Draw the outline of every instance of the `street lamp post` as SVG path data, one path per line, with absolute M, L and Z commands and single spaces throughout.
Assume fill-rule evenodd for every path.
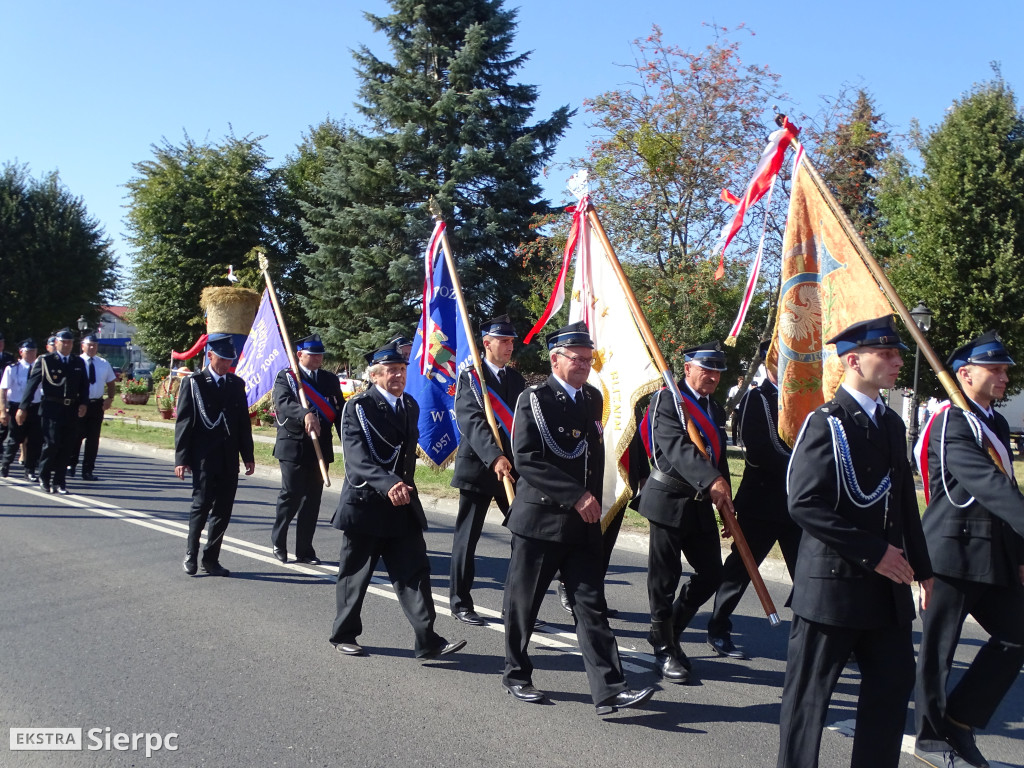
M 913 468 L 913 450 L 918 438 L 919 430 L 918 410 L 919 406 L 918 388 L 920 355 L 920 346 L 915 344 L 915 364 L 911 405 L 912 405 L 908 445 L 908 458 Z M 925 334 L 930 330 L 934 314 L 920 301 L 917 306 L 909 313 L 919 329 Z
M 77 322 L 77 326 L 80 331 L 84 334 L 85 331 L 88 327 L 88 321 L 84 318 L 84 314 L 78 318 Z
M 130 340 L 124 345 L 126 346 L 127 356 L 126 371 L 126 375 L 131 371 L 132 363 L 132 356 L 133 346 Z

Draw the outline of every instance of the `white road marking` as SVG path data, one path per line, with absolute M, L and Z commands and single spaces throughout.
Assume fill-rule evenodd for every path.
M 75 493 L 66 496 L 43 493 L 36 484 L 20 479 L 10 478 L 3 481 L 9 488 L 54 503 L 58 503 L 84 511 L 134 524 L 151 530 L 186 539 L 188 528 L 187 523 L 165 519 L 153 514 L 122 507 Z M 225 535 L 221 549 L 253 560 L 298 573 L 336 582 L 338 569 L 330 566 L 314 566 L 296 563 L 282 563 L 274 556 L 272 547 L 257 544 L 241 539 Z M 581 655 L 575 633 L 547 630 L 543 634 L 535 632 L 530 639 L 534 644 Z M 618 646 L 624 670 L 637 673 L 649 673 L 656 664 L 653 655 L 634 649 Z M 372 576 L 368 592 L 397 602 L 397 596 L 388 580 L 379 576 Z M 483 628 L 505 633 L 500 611 L 481 607 L 476 608 L 478 613 L 497 620 L 488 622 Z M 449 596 L 432 593 L 437 613 L 450 616 Z M 205 541 L 205 531 L 201 540 Z

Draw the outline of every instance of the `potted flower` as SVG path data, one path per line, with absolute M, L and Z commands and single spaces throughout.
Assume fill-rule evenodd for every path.
M 121 397 L 124 403 L 130 405 L 138 405 L 147 404 L 149 397 L 149 388 L 146 381 L 136 379 L 126 378 L 121 380 Z
M 169 420 L 174 417 L 175 401 L 174 394 L 169 392 L 162 392 L 157 394 L 156 402 L 157 408 L 163 419 Z

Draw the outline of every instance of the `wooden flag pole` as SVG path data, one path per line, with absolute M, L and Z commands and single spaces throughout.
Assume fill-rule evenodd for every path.
M 445 229 L 441 234 L 441 245 L 452 282 L 453 288 L 472 356 L 474 367 L 480 382 L 486 420 L 492 431 L 497 445 L 501 447 L 500 431 L 490 401 L 482 363 L 465 303 L 460 281 L 455 266 L 454 259 Z M 510 478 L 506 475 L 502 480 L 508 503 L 511 505 L 515 497 L 514 487 Z M 435 200 L 431 199 L 429 206 L 435 222 L 441 220 L 440 210 Z
M 296 380 L 298 397 L 303 408 L 309 410 L 309 404 L 303 388 L 295 352 L 292 346 L 268 269 L 269 262 L 265 254 L 261 252 L 258 257 L 259 267 L 265 278 L 267 288 L 292 372 Z M 330 487 L 331 483 L 318 439 L 311 440 L 325 486 Z
M 587 207 L 587 217 L 609 255 L 609 260 L 618 279 L 639 330 L 662 375 L 667 387 L 678 402 L 682 402 L 681 393 L 666 360 L 662 354 L 641 308 L 638 303 L 593 205 Z M 736 517 L 731 511 L 719 510 L 731 535 L 771 626 L 779 626 L 781 621 L 772 599 L 759 572 L 758 567 Z M 692 419 L 686 419 L 686 427 L 690 439 L 705 458 L 710 458 L 707 449 Z

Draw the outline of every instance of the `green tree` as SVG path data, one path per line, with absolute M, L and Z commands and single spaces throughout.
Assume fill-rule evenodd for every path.
M 513 82 L 527 55 L 512 53 L 516 14 L 497 0 L 442 0 L 426 4 L 409 0 L 391 0 L 392 14 L 367 16 L 377 31 L 385 33 L 394 60 L 382 61 L 364 46 L 354 53 L 361 84 L 359 109 L 368 122 L 367 130 L 352 134 L 324 155 L 331 161 L 305 210 L 306 233 L 317 249 L 301 259 L 311 274 L 305 308 L 329 344 L 351 362 L 395 332 L 410 335 L 418 317 L 423 276 L 423 249 L 432 226 L 427 209 L 428 199 L 435 197 L 449 226 L 449 235 L 469 308 L 477 320 L 493 312 L 507 310 L 520 319 L 527 282 L 519 247 L 537 236 L 530 227 L 531 219 L 550 210 L 535 179 L 566 128 L 570 114 L 563 106 L 548 118 L 531 124 L 537 88 Z
M 924 165 L 920 177 L 904 171 L 891 180 L 879 201 L 883 215 L 893 222 L 890 264 L 893 283 L 908 307 L 922 300 L 936 315 L 928 339 L 942 358 L 965 340 L 992 327 L 999 330 L 1011 350 L 1024 350 L 1024 317 L 1018 308 L 1024 306 L 1024 121 L 1013 92 L 998 74 L 994 80 L 975 86 L 970 93 L 955 101 L 942 123 L 921 136 L 918 145 Z M 929 376 L 922 391 L 935 390 L 934 380 Z M 1010 387 L 1020 389 L 1019 378 Z
M 253 249 L 260 245 L 267 251 L 275 283 L 293 269 L 294 257 L 281 246 L 286 243 L 288 196 L 279 172 L 270 169 L 259 138 L 227 136 L 220 144 L 198 143 L 187 136 L 179 146 L 166 141 L 153 147 L 154 158 L 134 164 L 137 175 L 127 183 L 130 201 L 128 217 L 129 241 L 135 249 L 132 258 L 130 300 L 138 330 L 137 339 L 156 359 L 166 359 L 171 349 L 187 349 L 206 328 L 199 302 L 203 287 L 226 284 L 227 267 L 232 264 L 241 284 L 261 291 L 264 285 Z M 298 304 L 281 292 L 290 329 L 294 335 L 305 330 Z
M 83 316 L 93 325 L 98 319 L 101 305 L 110 303 L 115 290 L 118 275 L 109 240 L 97 220 L 89 216 L 83 200 L 75 196 L 62 185 L 56 171 L 36 179 L 30 178 L 27 166 L 7 164 L 0 173 L 0 279 L 0 329 L 7 335 L 9 348 L 28 335 L 40 342 L 55 330 L 65 326 L 75 329 L 77 317 Z
M 814 158 L 815 165 L 839 203 L 863 238 L 868 241 L 874 238 L 879 216 L 876 198 L 879 192 L 881 169 L 892 148 L 890 137 L 890 127 L 883 116 L 876 112 L 873 97 L 861 87 L 852 99 L 848 90 L 844 89 L 836 100 L 831 102 L 822 127 L 805 131 L 815 147 Z

